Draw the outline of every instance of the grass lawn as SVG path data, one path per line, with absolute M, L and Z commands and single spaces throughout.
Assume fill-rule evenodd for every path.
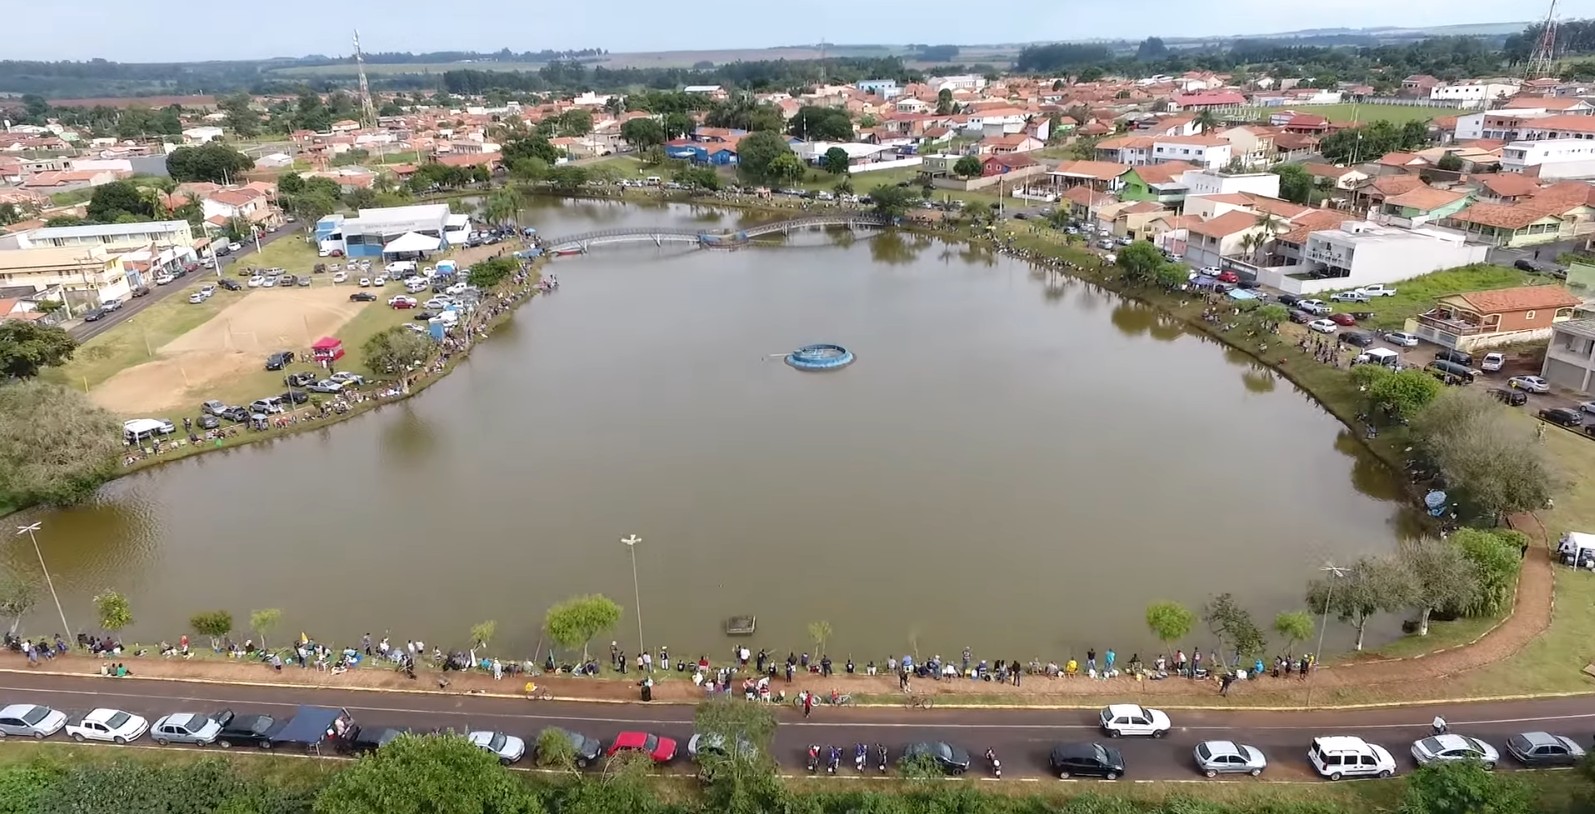
M 583 161 L 578 164 L 590 171 L 599 171 L 615 173 L 616 178 L 633 179 L 653 174 L 660 174 L 660 168 L 651 169 L 640 159 L 629 154 L 619 156 L 609 156 L 589 161 Z
M 380 154 L 378 163 L 386 165 L 401 164 L 413 164 L 419 161 L 419 152 L 411 150 Z
M 247 291 L 234 292 L 219 288 L 214 297 L 202 304 L 190 304 L 182 293 L 172 295 L 135 314 L 116 326 L 82 344 L 67 365 L 57 368 L 46 368 L 41 375 L 44 379 L 86 391 L 124 369 L 152 360 L 161 346 L 205 322 L 244 297 Z
M 310 273 L 316 262 L 339 262 L 340 258 L 320 258 L 314 245 L 306 241 L 302 235 L 297 233 L 285 236 L 263 246 L 260 253 L 246 256 L 230 267 L 227 273 L 237 276 L 241 267 L 273 268 L 278 267 L 285 269 L 291 274 Z
M 1463 292 L 1555 283 L 1546 277 L 1532 275 L 1509 267 L 1486 264 L 1480 264 L 1441 271 L 1393 284 L 1398 293 L 1392 297 L 1379 297 L 1366 304 L 1348 303 L 1336 303 L 1336 311 L 1369 311 L 1375 314 L 1372 320 L 1363 322 L 1362 326 L 1384 329 L 1402 329 L 1405 320 L 1430 309 L 1436 297 Z

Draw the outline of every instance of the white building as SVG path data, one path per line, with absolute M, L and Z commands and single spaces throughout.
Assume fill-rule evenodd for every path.
M 186 220 L 104 224 L 38 228 L 0 238 L 0 248 L 102 248 L 112 252 L 133 250 L 150 245 L 191 247 L 195 241 L 193 229 Z
M 412 232 L 446 241 L 450 214 L 447 204 L 424 204 L 400 207 L 360 209 L 357 217 L 350 218 L 340 215 L 329 215 L 316 223 L 316 236 L 319 248 L 328 251 L 339 250 L 351 257 L 380 257 L 384 246 L 400 237 Z
M 1556 387 L 1566 388 L 1582 393 L 1589 393 L 1595 385 L 1595 319 L 1586 318 L 1564 321 L 1551 326 L 1551 337 L 1540 375 Z
M 49 299 L 63 299 L 74 308 L 98 306 L 110 299 L 126 300 L 137 281 L 132 281 L 115 255 L 102 248 L 50 248 L 0 249 L 0 288 L 27 287 Z
M 1279 198 L 1279 176 L 1273 173 L 1222 173 L 1209 170 L 1188 170 L 1181 175 L 1180 181 L 1187 189 L 1187 197 L 1202 195 L 1242 193 L 1249 193 L 1274 198 Z
M 1524 173 L 1538 166 L 1538 177 L 1543 181 L 1595 178 L 1595 140 L 1583 139 L 1546 139 L 1535 141 L 1517 141 L 1509 143 L 1502 149 L 1501 168 L 1502 172 Z
M 223 138 L 224 132 L 221 127 L 209 126 L 202 126 L 183 130 L 182 132 L 185 141 L 189 144 L 203 144 Z
M 1490 110 L 1459 116 L 1456 123 L 1455 139 L 1459 141 L 1484 139 L 1512 141 L 1522 138 L 1523 126 L 1533 119 L 1545 117 L 1551 114 L 1543 110 L 1525 109 L 1505 109 L 1501 110 Z
M 1459 83 L 1437 85 L 1431 89 L 1429 98 L 1433 101 L 1446 103 L 1468 108 L 1480 106 L 1515 95 L 1520 90 L 1520 86 L 1514 83 L 1491 81 L 1468 81 Z
M 1199 134 L 1190 136 L 1170 136 L 1154 137 L 1151 158 L 1153 163 L 1172 161 L 1183 161 L 1210 169 L 1219 169 L 1229 164 L 1233 155 L 1232 146 L 1227 140 L 1213 136 Z
M 108 172 L 132 174 L 134 170 L 131 160 L 125 159 L 109 159 L 75 158 L 66 160 L 66 169 L 75 172 Z
M 987 81 L 984 76 L 976 74 L 930 77 L 925 83 L 935 89 L 938 93 L 942 90 L 979 92 L 986 87 Z
M 1467 243 L 1464 234 L 1435 227 L 1408 229 L 1378 225 L 1367 221 L 1347 220 L 1338 228 L 1310 232 L 1303 248 L 1301 264 L 1264 270 L 1259 275 L 1259 282 L 1295 294 L 1313 294 L 1374 284 L 1391 284 L 1440 270 L 1484 262 L 1489 246 Z M 1303 279 L 1314 273 L 1327 273 L 1332 276 L 1315 279 Z

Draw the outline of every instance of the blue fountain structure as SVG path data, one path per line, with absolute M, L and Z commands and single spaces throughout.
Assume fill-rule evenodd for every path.
M 799 348 L 786 355 L 785 360 L 788 365 L 799 370 L 808 371 L 823 371 L 838 370 L 847 366 L 855 361 L 855 355 L 843 346 L 832 344 L 811 344 Z

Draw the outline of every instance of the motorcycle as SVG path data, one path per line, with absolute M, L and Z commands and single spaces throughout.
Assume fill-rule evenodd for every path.
M 884 775 L 887 771 L 888 761 L 888 751 L 884 744 L 877 744 L 878 762 L 878 768 L 880 773 Z
M 985 754 L 989 767 L 995 778 L 1000 779 L 1002 774 L 1001 764 L 1000 760 L 996 755 L 993 749 L 988 748 Z
M 828 773 L 834 775 L 836 774 L 839 767 L 842 754 L 840 749 L 834 745 L 830 747 L 828 766 Z
M 868 745 L 863 743 L 858 743 L 855 748 L 855 767 L 857 772 L 864 773 L 868 757 Z
M 820 747 L 817 745 L 809 745 L 808 752 L 807 769 L 810 774 L 814 774 L 818 771 L 820 763 Z

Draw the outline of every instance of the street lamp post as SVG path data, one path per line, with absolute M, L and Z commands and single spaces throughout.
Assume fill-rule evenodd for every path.
M 642 541 L 639 536 L 633 534 L 620 540 L 628 547 L 630 552 L 634 586 L 634 602 L 637 619 L 639 643 L 639 656 L 644 652 L 643 625 L 640 601 L 640 586 L 635 553 L 636 545 Z
M 34 548 L 49 589 L 61 619 L 65 636 L 72 636 L 73 632 L 66 618 L 52 579 L 43 559 L 41 550 L 36 539 L 36 533 L 41 527 L 42 523 L 36 522 L 29 525 L 18 527 L 16 535 L 27 534 Z
M 1330 562 L 1320 569 L 1330 575 L 1321 618 L 1319 639 L 1314 654 L 1312 666 L 1313 673 L 1310 679 L 1316 679 L 1321 651 L 1327 627 L 1327 618 L 1333 594 L 1333 590 L 1336 579 L 1345 576 L 1347 569 L 1340 568 Z M 1309 680 L 1306 704 L 1310 708 L 1315 680 Z

